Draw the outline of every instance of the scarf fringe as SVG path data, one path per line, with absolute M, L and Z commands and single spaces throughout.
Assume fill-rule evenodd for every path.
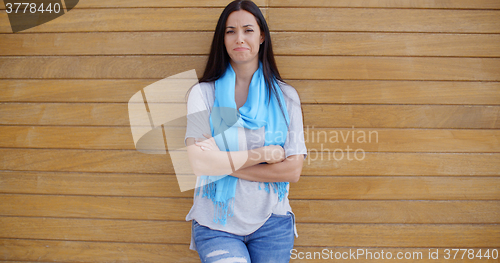
M 213 201 L 214 209 L 214 220 L 213 218 L 214 223 L 219 223 L 225 226 L 227 222 L 227 216 L 232 217 L 234 212 L 234 196 L 224 201 L 216 201 L 216 195 L 217 191 L 216 184 L 207 177 L 207 178 L 199 180 L 203 186 L 197 187 L 196 192 L 196 196 L 199 196 L 202 187 L 203 189 L 202 198 L 208 198 Z
M 215 198 L 217 190 L 216 188 L 216 184 L 209 179 L 210 178 L 200 179 L 200 183 L 204 186 L 198 186 L 196 190 L 196 196 L 199 196 L 202 191 L 202 198 L 208 198 L 213 201 L 214 209 L 214 223 L 219 223 L 225 226 L 227 222 L 227 218 L 234 216 L 234 196 L 224 201 L 216 201 Z M 270 184 L 275 192 L 273 193 L 278 193 L 278 197 L 280 202 L 284 199 L 286 193 L 288 193 L 287 188 L 289 182 L 275 182 L 271 183 L 267 182 L 259 182 L 258 188 L 262 191 L 261 184 L 264 184 L 264 190 L 268 193 L 270 193 Z M 203 188 L 203 191 L 200 190 Z
M 289 183 L 287 182 L 271 182 L 273 183 L 265 182 L 259 182 L 259 190 L 261 190 L 261 184 L 264 184 L 264 190 L 268 193 L 270 193 L 270 189 L 269 185 L 271 184 L 273 188 L 274 192 L 274 193 L 278 193 L 279 202 L 280 201 L 282 201 L 285 196 L 286 193 L 288 193 L 287 188 L 287 187 Z

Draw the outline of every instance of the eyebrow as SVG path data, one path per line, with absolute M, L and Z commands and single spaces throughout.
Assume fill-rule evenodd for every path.
M 247 25 L 242 26 L 245 27 L 254 26 L 251 24 L 249 24 Z M 225 28 L 236 28 L 233 26 L 228 26 Z

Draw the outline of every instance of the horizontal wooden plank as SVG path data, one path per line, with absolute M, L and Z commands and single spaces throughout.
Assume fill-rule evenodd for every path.
M 500 80 L 500 72 L 497 70 L 500 66 L 500 59 L 492 58 L 462 58 L 412 57 L 376 57 L 344 56 L 340 57 L 328 56 L 279 56 L 276 58 L 282 77 L 289 79 L 321 79 L 328 80 L 332 79 L 355 80 L 464 80 L 475 80 L 496 81 Z
M 200 262 L 197 252 L 189 249 L 189 245 L 185 244 L 149 244 L 96 242 L 35 240 L 8 239 L 0 239 L 0 259 L 5 260 L 30 260 L 38 262 L 44 261 L 51 262 L 91 262 L 95 263 L 104 262 L 142 262 L 147 263 L 170 262 L 196 263 Z
M 294 243 L 299 246 L 367 246 L 390 247 L 415 247 L 419 246 L 436 247 L 496 247 L 500 245 L 500 226 L 493 224 L 472 225 L 468 224 L 438 225 L 376 224 L 317 224 L 297 223 L 297 231 L 301 236 Z M 154 221 L 120 220 L 77 219 L 32 218 L 24 217 L 0 217 L 0 238 L 17 238 L 80 241 L 124 242 L 145 243 L 180 244 L 188 244 L 190 239 L 190 222 Z
M 344 200 L 327 201 L 323 200 L 291 200 L 291 205 L 297 222 L 314 223 L 442 223 L 500 223 L 500 202 L 496 201 L 366 201 Z M 0 194 L 0 215 L 7 216 L 48 217 L 69 218 L 131 219 L 142 220 L 171 220 L 180 221 L 184 220 L 190 209 L 193 202 L 191 198 L 148 198 L 126 197 L 80 196 Z
M 182 8 L 187 7 L 224 7 L 229 3 L 224 0 L 198 1 L 200 0 L 171 0 L 167 1 L 157 0 L 152 0 L 144 2 L 138 2 L 127 0 L 113 0 L 104 2 L 97 0 L 86 0 L 77 4 L 74 8 L 78 9 L 80 8 L 84 9 L 93 8 L 107 8 L 140 7 L 178 7 Z M 264 7 L 266 4 L 266 0 L 252 0 L 260 7 Z M 0 5 L 0 8 L 5 8 L 3 1 Z
M 484 34 L 426 34 L 404 33 L 370 33 L 320 32 L 277 32 L 272 35 L 273 44 L 273 48 L 278 55 L 344 55 L 348 56 L 352 55 L 359 56 L 434 56 L 443 57 L 447 56 L 466 57 L 498 57 L 500 54 L 500 49 L 497 44 L 500 42 L 500 35 Z
M 335 103 L 344 104 L 348 103 L 365 104 L 443 104 L 500 105 L 500 82 L 474 82 L 452 81 L 383 81 L 361 80 L 288 80 L 287 82 L 297 90 L 303 104 L 315 103 Z M 2 90 L 0 97 L 0 102 L 128 102 L 133 95 L 141 89 L 159 80 L 157 79 L 132 79 L 128 80 L 116 79 L 97 80 L 93 79 L 80 80 L 76 79 L 72 80 L 40 79 L 36 80 L 18 79 L 20 80 L 2 79 L 0 83 Z M 169 91 L 169 99 L 173 102 L 185 102 L 185 93 L 179 90 L 177 94 L 174 89 Z
M 479 0 L 475 1 L 467 0 L 459 0 L 451 1 L 447 0 L 435 1 L 422 0 L 402 1 L 381 0 L 364 2 L 360 1 L 339 0 L 335 1 L 329 1 L 317 0 L 304 2 L 299 0 L 273 0 L 269 1 L 259 0 L 252 1 L 262 8 L 268 5 L 272 7 L 363 7 L 386 8 L 410 8 L 467 9 L 500 9 L 500 4 L 494 0 Z M 86 8 L 105 7 L 109 8 L 124 7 L 225 7 L 229 2 L 221 0 L 216 0 L 208 2 L 193 0 L 175 0 L 167 1 L 155 0 L 144 2 L 128 1 L 116 0 L 103 2 L 96 0 L 89 0 L 79 3 L 73 8 Z M 5 8 L 2 2 L 0 8 Z
M 497 1 L 491 0 L 480 0 L 476 1 L 466 0 L 459 0 L 451 1 L 447 0 L 435 1 L 422 0 L 404 1 L 399 1 L 381 0 L 364 2 L 360 1 L 351 1 L 345 0 L 329 1 L 317 0 L 304 2 L 299 0 L 273 0 L 269 1 L 259 0 L 252 1 L 262 8 L 268 5 L 272 7 L 363 7 L 386 8 L 416 8 L 461 9 L 500 9 L 500 5 Z M 124 7 L 224 7 L 228 4 L 227 1 L 217 0 L 208 2 L 192 0 L 187 1 L 183 0 L 164 1 L 156 0 L 144 2 L 126 1 L 113 0 L 104 2 L 96 0 L 89 0 L 79 3 L 73 8 L 86 8 L 105 7 L 109 8 Z M 2 2 L 0 8 L 5 8 Z
M 304 128 L 350 128 L 354 127 L 359 128 L 434 128 L 447 129 L 451 128 L 472 129 L 500 129 L 500 106 L 486 106 L 428 105 L 302 105 Z M 128 104 L 122 103 L 116 103 L 110 104 L 98 103 L 0 103 L 0 112 L 5 113 L 0 116 L 0 124 L 7 125 L 46 125 L 69 126 L 117 126 L 130 127 Z M 185 108 L 180 104 L 171 104 L 171 109 L 180 111 Z M 179 125 L 186 125 L 186 120 L 179 120 Z
M 354 103 L 361 104 L 365 103 L 376 104 L 458 104 L 480 105 L 483 104 L 492 105 L 496 105 L 500 103 L 500 82 L 473 82 L 451 81 L 389 81 L 325 80 L 291 80 L 287 82 L 295 88 L 298 92 L 302 103 Z
M 488 10 L 443 10 L 421 9 L 388 9 L 354 8 L 264 8 L 261 10 L 267 14 L 270 29 L 276 31 L 335 31 L 418 32 L 434 32 L 487 33 L 500 33 L 498 11 Z M 75 9 L 58 19 L 53 20 L 42 25 L 25 30 L 24 33 L 37 32 L 93 32 L 126 31 L 195 31 L 205 30 L 213 31 L 222 9 L 218 8 L 123 8 L 99 9 Z M 0 13 L 0 33 L 8 33 L 12 32 L 6 13 Z M 297 25 L 296 21 L 307 21 Z M 116 23 L 117 19 L 124 23 Z
M 500 220 L 500 203 L 497 201 L 387 201 L 374 201 L 336 200 L 332 201 L 316 200 L 291 200 L 290 203 L 295 214 L 297 222 L 318 223 L 422 223 L 441 224 L 445 223 L 449 224 L 460 223 L 498 223 Z
M 46 239 L 51 240 L 86 241 L 123 242 L 146 243 L 183 244 L 189 244 L 191 227 L 190 222 L 168 221 L 125 220 L 89 219 L 67 219 L 45 218 L 19 217 L 4 217 L 0 216 L 0 238 Z
M 497 176 L 500 169 L 500 154 L 494 153 L 486 154 L 478 153 L 369 153 L 362 150 L 349 147 L 345 149 L 326 149 L 322 152 L 316 152 L 312 148 L 308 153 L 302 172 L 303 175 L 375 175 L 380 176 L 403 175 L 456 176 Z M 169 154 L 147 154 L 131 150 L 118 151 L 114 150 L 74 150 L 42 149 L 0 149 L 0 170 L 31 171 L 97 172 L 174 174 L 174 168 Z M 178 156 L 177 165 L 190 165 L 186 155 Z M 190 172 L 182 170 L 183 173 Z
M 355 224 L 357 225 L 341 224 L 297 224 L 297 231 L 303 235 L 296 239 L 296 245 L 309 246 L 330 246 L 335 245 L 344 246 L 365 246 L 394 247 L 398 246 L 403 247 L 415 247 L 419 246 L 426 247 L 498 247 L 500 243 L 500 227 L 497 225 L 436 225 L 373 225 Z
M 496 69 L 500 68 L 500 59 L 494 58 L 398 57 L 323 56 L 276 56 L 277 61 L 282 77 L 287 79 L 350 80 L 431 80 L 496 81 L 500 80 L 500 72 Z M 59 56 L 41 57 L 37 56 L 21 57 L 0 57 L 0 78 L 10 79 L 15 78 L 60 78 L 64 79 L 71 78 L 165 78 L 188 70 L 195 69 L 199 78 L 206 63 L 206 56 L 160 56 Z
M 23 31 L 18 33 L 45 32 L 85 32 L 140 31 L 196 31 L 205 30 L 214 31 L 218 18 L 222 12 L 222 8 L 143 8 L 81 9 L 77 8 L 58 18 L 38 26 Z M 6 12 L 0 12 L 0 33 L 11 33 L 12 31 Z
M 443 56 L 466 57 L 500 57 L 500 49 L 497 44 L 500 40 L 500 35 L 494 34 L 442 34 L 387 33 L 305 32 L 273 32 L 271 36 L 273 41 L 273 50 L 276 55 L 344 55 L 367 56 Z M 213 32 L 108 32 L 102 33 L 89 33 L 0 34 L 0 55 L 8 55 L 12 56 L 23 55 L 159 55 L 208 55 L 213 35 Z
M 90 79 L 82 80 L 57 80 L 51 79 L 29 80 L 17 80 L 1 79 L 0 86 L 3 92 L 0 93 L 0 101 L 5 102 L 101 102 L 117 102 L 128 103 L 132 96 L 145 87 L 159 80 L 160 79 L 135 79 L 123 80 L 119 79 L 113 80 L 94 80 Z M 174 97 L 177 102 L 185 101 L 185 94 L 173 94 L 177 90 L 172 89 L 169 93 L 170 97 Z
M 500 107 L 494 106 L 464 106 L 424 105 L 420 106 L 400 105 L 386 105 L 382 106 L 372 105 L 303 105 L 302 108 L 304 116 L 304 127 L 338 128 L 342 127 L 347 128 L 354 126 L 360 128 L 500 128 L 498 121 L 500 114 Z
M 26 263 L 26 260 L 54 262 L 113 262 L 118 261 L 151 263 L 156 262 L 199 262 L 200 260 L 195 251 L 189 250 L 187 245 L 157 244 L 114 243 L 102 242 L 61 241 L 41 240 L 0 239 L 0 251 L 3 256 L 2 260 L 21 260 Z M 359 249 L 366 250 L 373 253 L 375 252 L 384 253 L 384 259 L 380 259 L 370 258 L 366 259 L 365 255 L 341 261 L 346 262 L 391 262 L 385 258 L 387 253 L 391 253 L 393 258 L 397 257 L 398 252 L 407 253 L 417 256 L 421 259 L 429 259 L 429 248 L 425 247 L 419 248 L 389 248 L 365 247 L 361 248 L 357 247 L 313 247 L 295 246 L 297 259 L 291 259 L 291 262 L 325 262 L 325 259 L 303 259 L 301 260 L 298 253 L 303 252 L 304 258 L 306 252 L 314 253 L 315 251 L 321 252 L 323 248 L 329 251 L 343 253 Z M 441 263 L 449 262 L 451 260 L 444 258 L 445 254 L 444 247 L 438 250 L 439 259 L 432 259 L 432 262 Z M 481 262 L 487 263 L 498 262 L 498 259 L 492 259 L 490 255 L 490 259 L 482 258 Z M 487 248 L 482 248 L 481 254 L 485 253 Z M 474 255 L 480 250 L 476 247 Z M 430 250 L 436 253 L 436 247 Z M 31 253 L 25 253 L 28 248 Z
M 500 179 L 496 177 L 481 177 L 477 178 L 465 177 L 387 177 L 353 176 L 325 177 L 302 176 L 298 184 L 291 184 L 290 199 L 295 200 L 299 199 L 310 200 L 316 199 L 327 200 L 343 199 L 354 200 L 500 200 L 500 191 L 497 187 Z M 17 194 L 51 194 L 76 195 L 158 197 L 193 197 L 195 191 L 180 192 L 175 176 L 169 175 L 129 174 L 70 173 L 58 172 L 8 172 L 2 171 L 0 175 L 1 180 L 0 193 Z
M 372 153 L 350 147 L 345 149 L 324 149 L 320 152 L 310 148 L 302 171 L 302 175 L 375 175 L 380 176 L 403 175 L 456 176 L 497 176 L 500 169 L 500 154 L 495 153 Z M 95 172 L 174 174 L 174 168 L 169 154 L 147 154 L 131 150 L 70 150 L 48 149 L 13 149 L 5 148 L 0 150 L 0 170 L 29 171 Z M 187 154 L 178 155 L 177 165 L 189 165 Z M 191 171 L 182 170 L 183 174 Z
M 100 32 L 92 33 L 47 33 L 39 34 L 35 33 L 27 34 L 0 34 L 0 55 L 108 55 L 113 55 L 176 54 L 208 55 L 213 36 L 213 32 Z
M 426 0 L 415 0 L 399 1 L 383 0 L 361 1 L 339 0 L 334 1 L 314 0 L 307 1 L 295 0 L 269 0 L 269 6 L 274 7 L 362 7 L 385 8 L 424 8 L 467 9 L 500 9 L 500 4 L 498 1 L 490 0 L 480 0 L 476 1 L 470 0 L 457 0 L 453 1 L 447 0 L 432 1 Z
M 165 78 L 190 70 L 195 69 L 200 78 L 202 73 L 208 56 L 75 56 L 70 57 L 64 56 L 61 57 L 57 56 L 39 57 L 33 56 L 31 57 L 0 57 L 0 78 L 41 78 L 45 79 L 49 78 L 129 78 Z
M 312 128 L 306 127 L 304 133 L 306 147 L 311 151 L 325 149 L 347 149 L 348 146 L 354 149 L 362 149 L 368 152 L 495 152 L 500 153 L 500 130 L 479 130 L 455 129 L 447 130 L 429 129 L 365 129 L 349 128 L 336 129 Z M 0 126 L 0 147 L 12 148 L 96 149 L 136 150 L 132 136 L 131 129 L 126 127 L 79 127 L 57 126 Z M 176 140 L 167 141 L 169 147 L 175 149 L 184 148 L 185 127 L 180 127 L 172 132 Z
M 128 109 L 127 104 L 65 104 L 51 104 L 33 104 L 15 103 L 11 104 L 1 103 L 0 108 L 4 114 L 0 115 L 0 124 L 28 124 L 30 123 L 42 125 L 117 125 L 127 126 L 130 125 L 128 117 Z M 28 118 L 23 120 L 24 117 Z
M 364 200 L 368 199 L 403 200 L 500 200 L 500 192 L 498 185 L 500 181 L 500 177 L 488 178 L 462 178 L 452 177 L 448 178 L 432 177 L 324 177 L 320 177 L 302 176 L 298 184 L 291 184 L 290 193 L 290 198 L 295 199 L 351 199 Z
M 443 10 L 421 9 L 382 9 L 360 8 L 268 8 L 268 15 L 269 17 L 268 22 L 270 29 L 277 31 L 366 31 L 389 32 L 425 32 L 448 33 L 454 32 L 467 33 L 500 33 L 500 28 L 498 25 L 500 22 L 499 12 L 490 10 Z M 304 21 L 298 24 L 297 21 Z
M 367 263 L 372 262 L 402 262 L 406 261 L 413 262 L 423 261 L 434 262 L 439 262 L 460 261 L 463 255 L 463 262 L 473 261 L 467 258 L 469 252 L 471 253 L 470 258 L 475 259 L 480 262 L 493 262 L 498 263 L 498 257 L 493 258 L 490 253 L 495 253 L 499 249 L 489 248 L 475 248 L 463 249 L 455 254 L 456 250 L 441 248 L 362 248 L 353 248 L 347 247 L 343 248 L 303 247 L 295 247 L 296 250 L 292 253 L 290 262 L 311 262 L 315 263 L 324 262 L 329 259 L 336 259 L 345 262 Z M 489 258 L 483 258 L 473 257 L 472 254 L 480 256 L 488 252 Z
M 2 171 L 0 174 L 0 193 L 46 194 L 79 195 L 112 196 L 178 197 L 188 198 L 192 198 L 194 194 L 194 190 L 181 192 L 178 185 L 176 177 L 172 175 L 161 174 L 157 175 L 153 174 L 144 174 L 124 173 L 120 174 L 100 173 L 74 173 L 52 172 L 18 172 Z
M 115 197 L 93 196 L 76 196 L 54 195 L 36 195 L 0 194 L 0 200 L 5 201 L 0 203 L 0 215 L 5 216 L 49 217 L 60 218 L 78 218 L 101 219 L 124 219 L 147 220 L 163 220 L 184 221 L 193 203 L 193 198 L 169 198 Z

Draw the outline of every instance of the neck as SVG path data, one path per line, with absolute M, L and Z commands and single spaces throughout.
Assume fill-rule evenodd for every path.
M 259 66 L 259 62 L 257 59 L 255 62 L 239 64 L 235 63 L 232 61 L 230 62 L 233 69 L 236 75 L 236 83 L 247 87 L 249 86 L 252 79 L 253 75 L 257 70 Z

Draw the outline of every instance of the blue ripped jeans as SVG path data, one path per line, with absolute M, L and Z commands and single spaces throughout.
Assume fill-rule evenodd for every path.
M 202 263 L 217 263 L 215 262 L 242 263 L 276 263 L 289 262 L 292 248 L 294 243 L 294 230 L 292 214 L 288 212 L 288 215 L 278 215 L 272 214 L 270 218 L 254 233 L 244 236 L 236 235 L 221 231 L 211 229 L 201 225 L 192 219 L 192 229 L 197 250 Z

